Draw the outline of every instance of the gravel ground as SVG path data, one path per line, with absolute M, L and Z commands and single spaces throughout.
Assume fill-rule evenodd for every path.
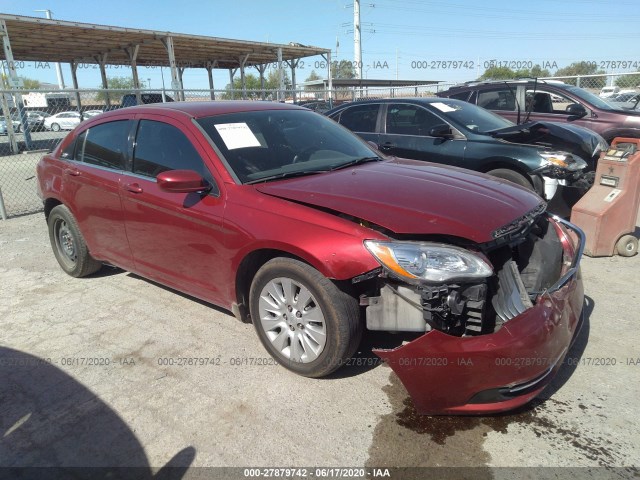
M 303 379 L 272 363 L 257 339 L 252 326 L 238 322 L 230 313 L 111 267 L 88 279 L 74 279 L 63 274 L 52 254 L 42 213 L 0 221 L 0 319 L 0 466 L 137 466 L 142 478 L 161 477 L 160 467 L 176 467 L 177 478 L 245 477 L 243 471 L 208 470 L 198 467 L 414 467 L 474 467 L 469 470 L 438 470 L 437 478 L 546 478 L 628 478 L 640 475 L 640 420 L 636 413 L 640 368 L 638 293 L 640 257 L 584 258 L 582 269 L 587 297 L 586 324 L 555 381 L 529 406 L 513 414 L 485 417 L 427 417 L 416 415 L 402 385 L 386 365 L 346 367 L 328 380 Z M 365 361 L 370 357 L 370 348 L 386 338 L 368 334 L 358 356 Z M 392 478 L 428 478 L 419 470 L 391 470 Z M 197 358 L 191 366 L 184 358 Z

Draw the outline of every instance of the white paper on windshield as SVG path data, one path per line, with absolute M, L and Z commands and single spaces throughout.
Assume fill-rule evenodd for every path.
M 431 104 L 431 105 L 443 112 L 451 112 L 457 110 L 441 102 L 435 102 Z
M 261 146 L 261 144 L 246 123 L 228 123 L 215 125 L 215 127 L 225 144 L 227 149 L 231 150 L 240 148 L 257 147 Z

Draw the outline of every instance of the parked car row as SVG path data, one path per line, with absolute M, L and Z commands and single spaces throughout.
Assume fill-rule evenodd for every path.
M 263 346 L 281 366 L 307 377 L 323 377 L 346 364 L 358 347 L 364 330 L 415 333 L 416 338 L 393 349 L 373 349 L 399 375 L 421 413 L 442 414 L 490 413 L 515 408 L 537 396 L 557 371 L 581 322 L 584 296 L 579 267 L 585 237 L 577 227 L 546 212 L 546 203 L 532 191 L 509 181 L 457 167 L 385 155 L 327 117 L 298 106 L 264 102 L 185 102 L 131 107 L 98 115 L 77 126 L 37 167 L 38 182 L 53 252 L 63 270 L 73 277 L 91 275 L 107 262 L 232 311 L 240 320 L 252 322 Z M 443 149 L 442 157 L 475 149 L 474 158 L 503 141 L 511 151 L 526 147 L 507 138 L 532 135 L 517 126 L 512 133 L 501 118 L 461 101 L 445 99 L 421 102 L 369 102 L 358 112 L 346 106 L 333 114 L 344 125 L 375 136 L 381 147 L 391 141 L 397 155 L 419 151 L 422 131 L 432 138 L 423 142 Z M 536 164 L 576 172 L 583 163 L 576 155 L 547 154 L 536 145 L 528 151 L 531 175 Z M 563 137 L 546 125 L 533 135 Z
M 602 137 L 587 129 L 540 121 L 517 125 L 489 111 L 461 100 L 436 98 L 408 98 L 399 99 L 369 100 L 342 105 L 325 114 L 368 141 L 373 142 L 383 153 L 399 157 L 446 164 L 471 169 L 505 179 L 535 191 L 543 198 L 551 201 L 559 185 L 574 186 L 586 192 L 592 181 L 594 166 L 601 151 L 609 147 Z

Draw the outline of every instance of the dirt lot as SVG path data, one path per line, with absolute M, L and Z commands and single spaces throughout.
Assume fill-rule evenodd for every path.
M 42 213 L 0 221 L 0 319 L 0 466 L 138 466 L 141 478 L 164 478 L 160 467 L 176 467 L 173 478 L 246 478 L 244 470 L 224 471 L 197 467 L 308 467 L 307 476 L 322 476 L 311 467 L 371 467 L 476 467 L 469 470 L 440 470 L 432 477 L 419 470 L 392 470 L 392 478 L 590 478 L 628 478 L 639 475 L 640 451 L 638 404 L 640 369 L 638 290 L 640 257 L 585 258 L 582 265 L 587 298 L 585 326 L 557 378 L 534 404 L 514 414 L 486 417 L 417 417 L 398 378 L 384 365 L 347 367 L 328 380 L 305 379 L 272 364 L 251 327 L 236 320 L 228 313 L 119 270 L 106 267 L 100 275 L 76 280 L 63 274 L 52 254 Z M 357 358 L 368 364 L 371 346 L 385 337 L 368 335 Z M 573 467 L 559 469 L 521 467 Z

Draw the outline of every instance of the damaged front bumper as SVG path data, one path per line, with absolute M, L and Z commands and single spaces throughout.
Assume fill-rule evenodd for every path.
M 454 414 L 486 414 L 509 410 L 527 403 L 542 391 L 560 367 L 571 343 L 579 329 L 584 298 L 584 293 L 579 267 L 585 241 L 583 232 L 573 225 L 557 217 L 553 217 L 566 258 L 570 259 L 557 282 L 538 296 L 533 306 L 510 319 L 495 333 L 473 336 L 453 336 L 434 329 L 415 340 L 393 350 L 374 350 L 375 354 L 387 362 L 399 377 L 411 396 L 418 412 L 431 415 Z M 570 238 L 560 225 L 573 232 L 575 239 Z

